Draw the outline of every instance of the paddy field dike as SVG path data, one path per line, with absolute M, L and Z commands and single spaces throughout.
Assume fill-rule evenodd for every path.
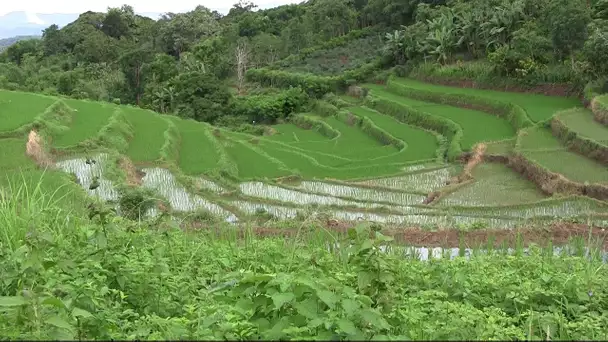
M 149 190 L 158 200 L 143 215 L 154 216 L 166 211 L 177 218 L 199 213 L 236 224 L 262 216 L 280 221 L 315 214 L 339 221 L 369 221 L 405 227 L 440 228 L 461 226 L 495 228 L 510 228 L 530 224 L 568 220 L 603 226 L 608 223 L 608 153 L 607 98 L 598 96 L 587 109 L 575 98 L 443 86 L 393 76 L 386 84 L 360 84 L 357 97 L 342 95 L 325 96 L 310 112 L 293 114 L 286 122 L 273 126 L 272 135 L 254 136 L 134 107 L 0 90 L 0 185 L 6 188 L 16 179 L 41 186 L 62 195 L 57 197 L 67 205 L 81 203 L 86 196 L 118 204 L 124 187 L 137 187 Z

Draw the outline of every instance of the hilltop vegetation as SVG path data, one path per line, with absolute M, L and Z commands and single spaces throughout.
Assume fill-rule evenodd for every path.
M 608 214 L 608 95 L 602 54 L 606 51 L 608 1 L 507 0 L 313 0 L 257 12 L 252 4 L 239 2 L 225 17 L 200 6 L 191 12 L 165 15 L 157 21 L 135 15 L 129 6 L 108 9 L 108 13 L 85 13 L 64 28 L 48 27 L 41 40 L 20 41 L 0 54 L 0 271 L 0 330 L 11 339 L 322 339 L 326 340 L 449 339 L 604 339 L 608 336 L 605 293 Z

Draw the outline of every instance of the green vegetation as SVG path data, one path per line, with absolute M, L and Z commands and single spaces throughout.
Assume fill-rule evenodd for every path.
M 72 110 L 71 115 L 70 129 L 53 138 L 53 145 L 56 147 L 71 147 L 96 136 L 103 126 L 107 124 L 115 109 L 111 106 L 96 102 L 81 101 L 66 99 L 65 102 Z
M 180 133 L 179 161 L 178 165 L 183 172 L 190 175 L 199 175 L 217 168 L 220 159 L 220 155 L 215 146 L 210 140 L 207 135 L 209 128 L 200 123 L 194 121 L 173 119 Z
M 512 257 L 505 257 L 506 249 L 451 261 L 447 257 L 428 264 L 405 256 L 403 249 L 393 248 L 391 253 L 379 252 L 391 239 L 377 232 L 370 239 L 370 227 L 360 226 L 346 237 L 319 232 L 305 233 L 297 240 L 277 238 L 239 240 L 227 230 L 217 230 L 221 235 L 201 231 L 185 233 L 166 223 L 149 226 L 118 220 L 110 224 L 105 210 L 93 209 L 91 221 L 60 209 L 46 192 L 39 191 L 28 193 L 22 191 L 0 201 L 3 257 L 0 268 L 6 279 L 0 287 L 0 305 L 4 312 L 0 324 L 6 338 L 47 339 L 249 339 L 449 339 L 605 339 L 608 335 L 605 326 L 605 273 L 601 258 L 595 252 L 589 260 L 580 247 L 574 256 L 554 256 L 551 249 L 532 248 L 527 257 L 520 245 Z M 41 259 L 20 258 L 19 250 L 25 250 Z M 353 246 L 328 250 L 326 245 L 335 243 Z M 30 222 L 37 222 L 35 233 L 31 231 Z M 519 298 L 515 307 L 511 298 Z M 273 329 L 278 323 L 283 329 Z
M 387 340 L 424 339 L 604 339 L 608 338 L 604 231 L 608 224 L 608 108 L 605 57 L 608 53 L 608 0 L 463 0 L 443 1 L 361 0 L 316 0 L 259 11 L 242 0 L 226 16 L 202 7 L 154 20 L 139 16 L 127 5 L 102 13 L 88 12 L 66 27 L 49 26 L 40 39 L 17 42 L 0 53 L 0 94 L 0 314 L 0 331 L 9 339 Z M 452 246 L 435 262 L 421 262 L 403 242 L 421 246 Z M 555 255 L 554 245 L 570 247 L 574 255 Z M 438 250 L 420 249 L 423 261 Z
M 524 155 L 552 172 L 560 173 L 570 180 L 582 183 L 603 183 L 608 184 L 608 168 L 598 162 L 575 153 L 568 150 L 552 134 L 550 130 L 541 127 L 524 130 L 519 136 L 518 143 Z
M 163 134 L 167 129 L 168 123 L 165 118 L 159 116 L 147 111 L 136 108 L 125 107 L 123 110 L 129 123 L 133 126 L 134 135 L 129 144 L 129 148 L 126 154 L 135 162 L 151 162 L 157 160 L 160 156 L 160 150 L 164 143 Z
M 461 143 L 464 150 L 468 150 L 478 142 L 500 140 L 514 136 L 515 132 L 508 122 L 500 118 L 483 112 L 444 105 L 429 103 L 408 98 L 393 94 L 386 88 L 378 85 L 365 85 L 373 91 L 374 96 L 387 99 L 418 110 L 430 115 L 442 117 L 452 121 L 457 124 L 463 129 L 464 133 Z
M 0 91 L 0 132 L 9 132 L 18 129 L 24 125 L 32 122 L 38 116 L 44 113 L 46 109 L 56 101 L 56 99 L 46 97 L 18 92 Z M 14 114 L 18 112 L 18 116 Z
M 432 159 L 436 156 L 436 152 L 439 147 L 436 137 L 431 133 L 422 129 L 404 124 L 391 117 L 365 107 L 351 107 L 347 109 L 357 115 L 362 117 L 366 117 L 373 121 L 378 126 L 406 144 L 405 149 L 405 154 L 400 157 L 404 160 L 411 161 Z
M 558 116 L 559 120 L 563 122 L 569 129 L 583 137 L 608 145 L 608 127 L 602 125 L 593 119 L 593 114 L 589 111 L 581 109 L 582 110 L 572 111 Z
M 545 198 L 545 195 L 534 185 L 506 166 L 501 164 L 484 163 L 477 166 L 473 172 L 474 182 L 450 194 L 441 200 L 441 204 L 447 206 L 453 205 L 460 206 L 502 206 L 531 203 L 539 201 Z
M 319 50 L 296 62 L 290 63 L 280 63 L 284 70 L 296 73 L 308 73 L 327 76 L 334 75 L 338 75 L 347 70 L 355 69 L 367 63 L 372 62 L 378 50 L 382 48 L 383 40 L 375 34 L 371 36 L 359 39 L 355 39 L 341 46 L 330 49 Z

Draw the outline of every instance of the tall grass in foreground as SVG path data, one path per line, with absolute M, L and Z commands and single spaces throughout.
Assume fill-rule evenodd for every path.
M 398 248 L 382 252 L 392 240 L 378 232 L 377 227 L 362 225 L 350 231 L 347 237 L 337 237 L 306 220 L 293 228 L 298 230 L 293 238 L 258 238 L 252 231 L 218 227 L 212 232 L 183 232 L 160 218 L 150 222 L 136 223 L 116 217 L 101 204 L 90 206 L 89 217 L 78 217 L 59 207 L 55 194 L 42 192 L 40 186 L 31 187 L 15 183 L 1 191 L 0 218 L 0 331 L 6 339 L 321 339 L 372 339 L 608 339 L 608 291 L 605 286 L 608 274 L 594 252 L 589 257 L 573 256 L 556 257 L 550 249 L 532 248 L 525 257 L 521 246 L 511 257 L 499 251 L 454 260 L 440 259 L 425 263 L 404 256 Z

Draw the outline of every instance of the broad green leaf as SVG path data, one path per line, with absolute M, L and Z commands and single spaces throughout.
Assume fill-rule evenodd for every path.
M 317 292 L 318 297 L 327 305 L 331 308 L 333 309 L 334 308 L 337 301 L 337 296 L 333 293 L 330 291 L 325 290 L 321 290 Z
M 89 312 L 85 310 L 78 308 L 74 308 L 72 312 L 72 316 L 76 317 L 89 318 L 94 316 Z
M 54 316 L 46 320 L 46 323 L 54 326 L 60 328 L 65 329 L 71 331 L 73 329 L 71 325 L 60 317 L 58 316 Z
M 65 306 L 63 302 L 59 299 L 55 297 L 49 297 L 45 299 L 42 302 L 43 305 L 49 305 L 54 306 L 60 308 L 65 308 Z
M 349 320 L 345 319 L 341 319 L 338 323 L 338 328 L 339 326 L 340 330 L 349 335 L 355 335 L 359 333 L 359 331 L 353 323 Z
M 362 317 L 366 322 L 371 324 L 377 328 L 384 329 L 388 329 L 391 327 L 390 326 L 386 320 L 382 317 L 380 313 L 377 312 L 370 309 L 366 309 L 361 312 Z
M 345 312 L 350 315 L 357 311 L 360 308 L 359 303 L 351 299 L 343 299 L 342 303 L 342 307 L 343 307 Z
M 318 317 L 318 308 L 317 301 L 311 298 L 310 298 L 300 302 L 296 303 L 293 305 L 297 312 L 302 315 L 308 318 L 309 319 L 314 319 Z
M 368 272 L 362 271 L 358 273 L 358 286 L 360 290 L 363 290 L 368 287 L 371 283 L 373 279 L 373 275 Z
M 292 301 L 295 297 L 293 293 L 289 292 L 287 293 L 277 293 L 271 296 L 272 299 L 274 303 L 276 309 L 281 309 L 284 304 Z
M 6 307 L 19 306 L 26 304 L 26 302 L 24 298 L 20 296 L 3 296 L 5 297 L 0 297 L 0 306 Z

